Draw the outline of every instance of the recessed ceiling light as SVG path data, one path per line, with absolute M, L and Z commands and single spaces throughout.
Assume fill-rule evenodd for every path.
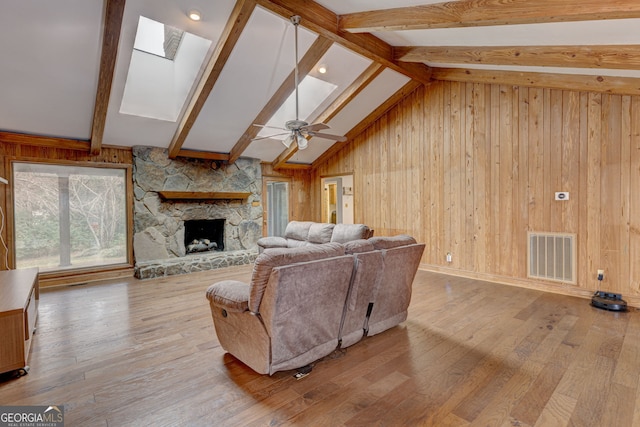
M 201 19 L 201 15 L 200 11 L 193 9 L 188 12 L 188 14 L 189 18 L 195 21 L 200 21 Z
M 320 65 L 318 69 L 318 72 L 322 74 L 325 74 L 327 71 L 327 69 L 325 65 Z

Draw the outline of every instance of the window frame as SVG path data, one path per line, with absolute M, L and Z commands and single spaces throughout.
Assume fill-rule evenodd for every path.
M 23 157 L 8 157 L 6 161 L 5 169 L 12 178 L 14 174 L 14 163 L 21 163 L 44 164 L 58 166 L 73 166 L 93 168 L 120 169 L 125 171 L 125 198 L 126 220 L 126 261 L 122 263 L 112 264 L 104 266 L 78 267 L 40 273 L 40 278 L 55 279 L 89 273 L 95 273 L 112 272 L 117 270 L 130 269 L 134 268 L 133 243 L 133 188 L 132 165 L 119 163 L 108 163 L 84 161 L 60 160 L 56 159 L 48 160 L 39 158 Z M 6 218 L 7 240 L 10 253 L 8 259 L 10 268 L 16 269 L 15 246 L 16 242 L 15 233 L 14 188 L 13 179 L 11 179 L 6 192 L 6 205 L 7 211 Z

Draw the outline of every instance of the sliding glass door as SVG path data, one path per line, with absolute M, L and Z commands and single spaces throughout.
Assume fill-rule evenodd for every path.
M 284 236 L 285 229 L 289 221 L 289 183 L 285 181 L 275 181 L 267 180 L 266 187 L 266 227 L 268 236 Z

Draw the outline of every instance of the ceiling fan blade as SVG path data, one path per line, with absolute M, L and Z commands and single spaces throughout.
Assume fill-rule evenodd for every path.
M 253 126 L 263 128 L 273 129 L 282 130 L 286 131 L 287 129 L 280 127 L 271 126 L 267 125 L 255 124 L 254 122 Z
M 302 130 L 309 131 L 318 131 L 327 129 L 331 128 L 329 126 L 323 123 L 315 123 L 309 125 L 303 126 Z
M 320 133 L 311 131 L 312 132 L 307 132 L 310 136 L 315 137 L 331 140 L 342 142 L 346 141 L 348 139 L 344 136 L 341 136 L 329 134 Z
M 266 136 L 257 137 L 252 139 L 251 141 L 256 141 L 260 140 L 267 139 L 279 136 L 288 135 L 289 133 L 290 132 L 285 132 L 283 133 L 282 133 Z

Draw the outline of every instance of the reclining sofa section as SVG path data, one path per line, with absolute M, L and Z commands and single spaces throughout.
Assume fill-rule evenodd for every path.
M 345 243 L 329 243 L 290 248 L 267 249 L 256 259 L 250 283 L 230 280 L 218 282 L 208 288 L 206 294 L 209 301 L 216 333 L 223 348 L 258 373 L 270 375 L 278 371 L 293 369 L 307 365 L 329 354 L 338 348 L 353 345 L 367 335 L 375 335 L 406 320 L 412 285 L 425 245 L 416 243 L 410 236 L 395 236 L 353 241 Z

